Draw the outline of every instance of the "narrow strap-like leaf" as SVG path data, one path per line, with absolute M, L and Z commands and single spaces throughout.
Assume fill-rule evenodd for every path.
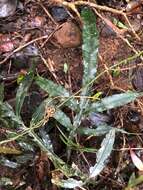
M 25 77 L 20 84 L 18 90 L 17 89 L 16 100 L 16 115 L 20 117 L 20 114 L 21 110 L 25 97 L 27 94 L 29 88 L 32 82 L 34 75 L 33 71 L 30 71 Z
M 91 104 L 91 107 L 87 110 L 85 111 L 89 113 L 92 111 L 97 112 L 101 112 L 115 108 L 122 106 L 129 103 L 133 101 L 138 97 L 142 96 L 143 94 L 135 92 L 124 92 L 126 93 L 117 94 L 101 99 L 101 101 Z
M 62 86 L 58 84 L 57 84 L 52 81 L 39 76 L 37 76 L 36 79 L 36 84 L 45 91 L 49 94 L 49 97 L 58 97 L 63 101 L 66 101 L 66 103 L 64 104 L 73 110 L 76 110 L 77 108 L 78 102 L 72 98 L 70 98 L 67 102 L 66 99 L 67 97 L 68 99 L 71 95 L 68 90 L 67 90 Z
M 81 85 L 85 86 L 86 85 L 93 80 L 96 74 L 97 68 L 97 58 L 99 42 L 98 37 L 98 33 L 96 25 L 96 17 L 92 10 L 89 8 L 84 8 L 82 11 L 81 15 L 83 22 L 83 29 L 82 33 L 83 41 L 82 49 L 83 61 L 84 71 L 83 80 L 83 84 Z
M 113 145 L 115 140 L 115 129 L 114 129 L 110 130 L 110 131 L 103 140 L 101 144 L 101 148 L 98 151 L 96 155 L 97 156 L 96 160 L 96 164 L 92 167 L 90 167 L 90 171 L 89 178 L 91 178 L 95 177 L 102 171 L 105 166 L 105 162 L 108 158 L 111 153 L 112 149 L 113 149 Z

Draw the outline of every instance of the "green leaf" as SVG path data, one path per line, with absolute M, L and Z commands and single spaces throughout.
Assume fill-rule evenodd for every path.
M 101 148 L 97 151 L 96 157 L 97 156 L 96 160 L 96 164 L 92 167 L 90 167 L 90 171 L 89 178 L 93 178 L 97 176 L 103 169 L 105 166 L 105 162 L 108 158 L 111 153 L 112 149 L 113 149 L 113 145 L 115 140 L 115 129 L 114 129 L 110 130 L 110 131 L 103 140 L 101 144 Z
M 115 128 L 114 126 L 114 128 L 108 125 L 100 125 L 96 128 L 87 128 L 89 127 L 80 128 L 82 127 L 78 128 L 77 132 L 80 134 L 90 136 L 101 136 L 107 134 L 110 130 L 115 129 L 116 132 L 119 132 L 125 134 L 131 134 L 125 131 L 126 130 Z
M 130 190 L 130 189 L 135 187 L 143 182 L 143 175 L 140 175 L 140 176 L 136 178 L 134 173 L 133 173 L 130 178 L 128 184 L 128 186 L 124 189 L 126 190 Z
M 128 29 L 128 27 L 124 24 L 115 18 L 114 17 L 113 22 L 114 24 L 120 28 L 124 29 Z
M 4 157 L 0 157 L 0 164 L 7 167 L 15 169 L 16 168 L 20 166 L 21 165 L 16 162 L 12 161 L 11 161 L 7 159 Z
M 19 125 L 22 125 L 24 128 L 24 122 L 23 124 L 22 120 L 18 119 L 20 118 L 16 116 L 12 107 L 6 102 L 0 102 L 0 117 L 6 119 L 4 120 L 10 119 L 11 124 L 12 122 L 13 121 Z M 17 126 L 18 125 L 13 126 L 16 128 Z
M 31 161 L 32 162 L 34 158 L 34 154 L 27 153 L 23 153 L 25 154 L 17 156 L 15 158 L 16 162 L 20 165 L 25 164 L 29 161 Z
M 39 86 L 45 91 L 49 94 L 49 97 L 59 97 L 62 101 L 67 101 L 65 100 L 71 96 L 71 94 L 62 86 L 57 84 L 52 81 L 39 76 L 37 76 L 36 79 L 36 84 Z M 71 98 L 66 102 L 65 103 L 65 105 L 69 107 L 74 110 L 78 109 L 77 108 L 78 102 L 72 98 Z
M 29 142 L 25 142 L 21 140 L 18 142 L 18 143 L 22 150 L 27 151 L 25 152 L 29 151 L 27 152 L 31 151 L 29 152 L 34 152 L 34 148 L 31 143 L 32 142 L 27 141 Z
M 42 130 L 41 128 L 39 132 L 43 142 L 44 146 L 48 148 L 47 149 L 51 151 L 52 152 L 54 152 L 52 142 L 49 136 L 49 134 L 47 134 L 45 130 L 42 128 Z
M 90 94 L 90 90 L 89 86 L 85 88 L 85 86 L 89 84 L 95 77 L 97 69 L 97 63 L 98 45 L 99 45 L 98 38 L 98 34 L 96 26 L 96 20 L 95 15 L 93 12 L 90 8 L 84 8 L 81 13 L 81 17 L 83 21 L 83 28 L 82 33 L 83 43 L 82 47 L 83 61 L 83 69 L 84 75 L 83 73 L 82 87 L 84 87 L 81 93 L 81 96 L 79 105 L 80 109 L 79 113 L 75 116 L 73 126 L 74 126 L 72 131 L 70 135 L 71 137 L 75 135 L 76 130 L 79 126 L 81 122 L 82 117 L 84 110 L 86 110 L 89 105 L 89 100 L 85 98 L 82 98 L 82 96 L 89 96 Z
M 30 71 L 25 77 L 20 84 L 18 90 L 17 89 L 16 100 L 16 114 L 19 118 L 20 116 L 21 109 L 25 98 L 25 97 L 27 94 L 28 90 L 31 85 L 34 75 L 33 71 Z
M 58 179 L 59 180 L 55 179 L 52 179 L 52 183 L 63 188 L 66 188 L 73 189 L 78 187 L 82 187 L 83 183 L 82 181 L 79 181 L 72 178 L 70 178 L 66 180 L 62 180 Z
M 108 133 L 108 132 L 113 128 L 107 125 L 101 125 L 96 128 L 97 129 L 85 127 L 84 128 L 80 128 L 78 129 L 78 133 L 83 134 L 88 136 L 92 135 L 93 136 L 100 136 Z
M 50 103 L 51 100 L 47 100 L 46 98 L 46 100 L 42 102 L 38 108 L 37 108 L 32 116 L 31 123 L 30 121 L 30 126 L 36 125 L 38 122 L 44 118 L 45 110 L 45 106 L 49 104 L 47 103 Z
M 72 124 L 70 118 L 63 112 L 60 110 L 56 110 L 56 111 L 53 117 L 62 125 L 66 128 L 68 128 L 66 129 L 70 131 L 73 127 L 72 126 Z
M 82 51 L 83 59 L 84 71 L 83 80 L 83 84 L 81 85 L 85 86 L 86 85 L 94 79 L 97 71 L 97 59 L 99 43 L 98 36 L 99 38 L 98 33 L 96 25 L 96 17 L 92 10 L 89 8 L 84 8 L 81 13 L 81 15 L 83 22 L 83 30 L 82 34 L 83 40 Z
M 30 136 L 33 136 L 33 141 L 34 141 L 38 144 L 42 151 L 45 151 L 43 152 L 47 153 L 48 157 L 53 163 L 56 169 L 57 169 L 63 172 L 65 176 L 69 177 L 72 176 L 78 176 L 80 175 L 81 177 L 85 177 L 84 174 L 75 168 L 73 170 L 73 168 L 68 166 L 64 161 L 53 152 L 52 153 L 51 149 L 48 148 L 50 147 L 46 147 L 43 143 L 43 142 L 36 133 L 33 132 L 35 131 L 31 131 L 30 134 Z
M 138 97 L 142 96 L 142 94 L 141 93 L 131 92 L 125 92 L 127 93 L 123 93 L 114 95 L 107 97 L 106 97 L 95 103 L 91 104 L 91 107 L 87 110 L 86 110 L 88 113 L 92 111 L 97 112 L 103 112 L 103 111 L 112 109 L 118 107 L 122 106 L 129 103 L 133 101 Z
M 33 126 L 31 125 L 36 125 L 39 121 L 43 119 L 45 114 L 45 108 L 49 106 L 50 108 L 50 106 L 55 107 L 54 103 L 51 98 L 48 98 L 41 103 L 41 104 L 36 110 L 32 117 L 32 119 L 30 125 Z M 57 109 L 54 114 L 53 117 L 54 118 L 62 125 L 69 130 L 73 129 L 72 128 L 72 124 L 70 119 L 64 112 L 59 109 Z

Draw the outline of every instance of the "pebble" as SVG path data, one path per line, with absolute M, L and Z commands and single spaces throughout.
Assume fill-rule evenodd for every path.
M 140 121 L 140 113 L 136 111 L 132 110 L 130 110 L 127 115 L 128 120 L 132 123 L 134 124 L 138 124 Z
M 7 16 L 13 15 L 16 9 L 17 5 L 17 0 L 1 0 L 0 3 L 0 18 L 9 17 Z
M 101 33 L 100 33 L 102 37 L 108 38 L 109 37 L 110 39 L 111 36 L 115 37 L 116 35 L 116 33 L 112 28 L 105 24 L 101 31 Z
M 78 26 L 72 22 L 65 22 L 59 30 L 55 32 L 54 37 L 58 44 L 62 46 L 64 48 L 74 48 L 80 46 L 82 41 L 82 35 L 80 30 Z
M 143 67 L 138 67 L 140 68 L 135 69 L 133 73 L 132 84 L 135 90 L 140 91 L 138 92 L 143 91 Z
M 65 21 L 69 16 L 65 8 L 63 7 L 58 6 L 54 6 L 52 7 L 50 13 L 51 11 L 51 14 L 55 20 L 56 21 L 58 22 Z

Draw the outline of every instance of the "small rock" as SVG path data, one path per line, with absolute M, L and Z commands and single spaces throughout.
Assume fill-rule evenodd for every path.
M 133 73 L 132 84 L 135 90 L 139 91 L 143 91 L 143 67 L 138 67 L 140 68 L 135 69 Z
M 109 38 L 112 36 L 115 37 L 116 35 L 116 33 L 112 28 L 105 24 L 101 31 L 101 36 L 106 38 L 110 37 Z
M 139 112 L 132 110 L 130 110 L 127 115 L 128 120 L 132 123 L 134 124 L 138 124 L 140 121 L 140 117 L 141 117 Z
M 56 21 L 58 22 L 65 21 L 69 16 L 67 12 L 64 7 L 56 6 L 54 6 L 52 7 L 50 13 L 51 11 L 51 14 Z
M 80 29 L 79 30 L 78 26 L 71 22 L 65 22 L 59 30 L 55 32 L 54 37 L 58 43 L 59 44 L 64 48 L 72 48 L 77 47 L 81 44 L 82 40 L 82 37 Z
M 9 38 L 8 35 L 6 35 L 0 34 L 0 53 L 4 53 L 12 51 L 14 48 L 14 41 Z
M 9 17 L 7 16 L 13 15 L 16 9 L 17 5 L 17 0 L 0 0 L 0 18 Z

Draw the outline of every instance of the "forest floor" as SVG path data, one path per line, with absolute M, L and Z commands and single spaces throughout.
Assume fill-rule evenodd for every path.
M 33 63 L 36 64 L 35 75 L 41 76 L 65 87 L 71 94 L 79 91 L 82 87 L 83 69 L 82 44 L 82 21 L 74 11 L 53 0 L 54 1 L 21 0 L 16 4 L 13 13 L 5 17 L 0 15 L 0 83 L 4 88 L 4 95 L 0 94 L 4 98 L 4 102 L 8 102 L 14 110 L 15 108 L 16 96 L 20 78 L 26 76 Z M 113 0 L 107 1 L 97 1 L 97 6 L 102 6 L 106 9 L 102 10 L 98 7 L 95 9 L 96 19 L 96 23 L 99 36 L 98 67 L 96 72 L 103 73 L 94 83 L 92 87 L 92 92 L 101 92 L 104 97 L 129 91 L 139 92 L 143 92 L 143 56 L 142 58 L 143 51 L 143 0 L 130 2 Z M 107 160 L 107 164 L 104 169 L 95 180 L 95 184 L 86 185 L 84 189 L 108 190 L 125 189 L 128 185 L 129 179 L 133 173 L 137 177 L 142 176 L 141 172 L 132 161 L 130 147 L 132 147 L 132 151 L 139 157 L 140 161 L 143 160 L 143 134 L 143 101 L 141 97 L 131 103 L 108 111 L 104 113 L 109 119 L 113 126 L 133 134 L 129 135 L 118 133 L 115 140 L 114 148 L 110 156 Z M 19 154 L 1 150 L 0 161 L 0 190 L 11 189 L 40 190 L 55 190 L 61 188 L 50 182 L 52 177 L 56 174 L 55 166 L 45 153 L 35 144 L 30 143 L 26 140 L 25 146 L 29 146 L 26 151 L 21 148 L 21 144 L 16 139 L 5 144 L 9 147 L 17 149 L 23 152 Z M 51 129 L 47 129 L 45 124 L 44 128 L 47 132 L 52 142 L 55 154 L 69 164 L 75 163 L 78 167 L 86 173 L 88 167 L 94 165 L 96 160 L 96 153 L 78 151 L 73 149 L 70 154 L 70 158 L 68 158 L 67 145 L 61 138 L 61 129 L 51 126 L 58 125 L 52 117 L 48 122 Z M 33 82 L 26 96 L 21 112 L 21 116 L 26 126 L 29 125 L 32 115 L 36 109 L 47 96 L 46 92 Z M 84 147 L 99 148 L 103 136 L 99 137 L 93 136 L 88 137 L 78 135 L 74 142 Z M 8 138 L 7 129 L 0 118 L 0 140 L 2 141 Z M 66 107 L 62 109 L 71 119 L 75 113 Z M 139 184 L 129 189 L 143 190 L 142 181 Z M 118 14 L 115 10 L 124 10 L 128 18 L 127 21 L 122 14 Z M 106 11 L 111 6 L 115 11 L 110 10 Z M 77 9 L 80 13 L 82 6 Z M 67 2 L 78 2 L 73 0 Z M 100 115 L 102 121 L 103 115 Z M 17 130 L 17 134 L 21 131 Z M 131 27 L 129 26 L 128 19 Z M 66 134 L 65 130 L 62 131 Z M 112 70 L 110 68 L 114 66 Z

